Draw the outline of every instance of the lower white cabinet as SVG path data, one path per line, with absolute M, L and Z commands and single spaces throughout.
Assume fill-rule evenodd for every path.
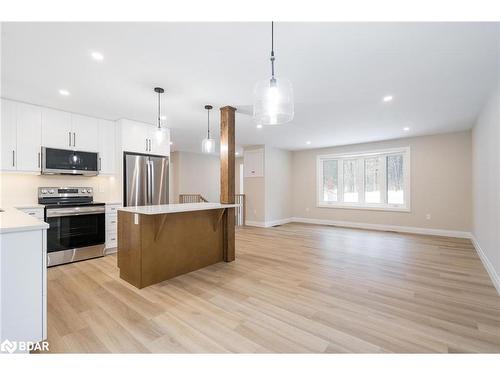
M 113 253 L 117 251 L 117 209 L 122 205 L 118 204 L 107 204 L 106 207 L 106 242 L 105 246 L 106 250 L 106 254 Z
M 46 259 L 47 255 L 46 244 L 46 229 L 38 230 L 20 231 L 0 234 L 1 245 L 0 250 L 0 343 L 7 339 L 13 344 L 9 347 L 17 352 L 24 351 L 20 344 L 28 342 L 35 343 L 47 339 L 47 308 Z

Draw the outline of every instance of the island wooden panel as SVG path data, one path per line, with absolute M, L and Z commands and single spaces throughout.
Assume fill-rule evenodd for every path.
M 224 259 L 224 208 L 215 210 L 209 210 L 173 213 L 156 215 L 142 215 L 122 211 L 118 211 L 118 265 L 120 269 L 120 277 L 138 288 L 142 288 L 219 262 Z M 134 215 L 138 215 L 138 224 L 134 224 Z

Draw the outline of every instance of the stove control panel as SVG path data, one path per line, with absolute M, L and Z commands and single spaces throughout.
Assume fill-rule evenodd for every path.
M 93 189 L 90 187 L 38 187 L 38 198 L 51 197 L 59 197 L 63 198 L 78 197 L 92 197 L 93 193 Z

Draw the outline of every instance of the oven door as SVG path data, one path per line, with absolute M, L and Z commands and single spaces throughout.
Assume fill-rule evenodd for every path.
M 80 206 L 78 207 L 50 208 L 46 209 L 46 221 L 49 225 L 47 232 L 47 249 L 48 253 L 91 246 L 105 244 L 105 210 L 104 206 Z

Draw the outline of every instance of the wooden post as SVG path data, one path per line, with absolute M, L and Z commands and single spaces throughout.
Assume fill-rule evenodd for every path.
M 220 107 L 220 128 L 221 132 L 220 139 L 220 202 L 224 204 L 233 204 L 235 201 L 235 113 L 236 109 L 230 106 Z M 224 219 L 224 253 L 223 257 L 226 262 L 230 262 L 235 260 L 235 208 L 230 208 L 225 210 Z

